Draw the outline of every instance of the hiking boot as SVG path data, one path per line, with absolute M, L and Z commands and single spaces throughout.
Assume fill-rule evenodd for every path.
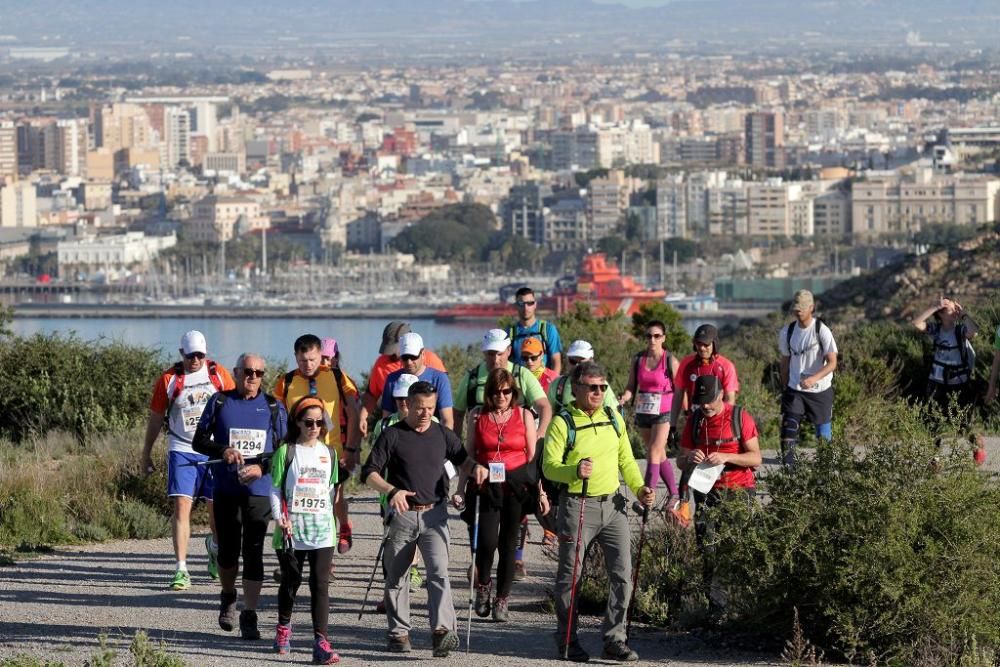
M 638 654 L 634 651 L 623 641 L 615 641 L 605 644 L 602 656 L 603 658 L 613 660 L 620 662 L 636 662 L 639 658 Z
M 212 580 L 217 580 L 219 576 L 217 557 L 218 557 L 218 547 L 214 542 L 211 533 L 206 536 L 205 542 L 205 546 L 208 559 L 208 564 L 207 568 L 209 576 Z
M 336 664 L 340 662 L 340 657 L 332 648 L 329 643 L 327 638 L 322 636 L 317 636 L 314 642 L 312 652 L 312 660 L 313 664 L 321 664 L 323 665 Z
M 505 596 L 497 596 L 494 602 L 492 614 L 493 620 L 497 622 L 506 622 L 509 620 L 508 605 L 508 598 Z
M 344 526 L 342 526 L 338 534 L 337 552 L 340 554 L 345 554 L 349 552 L 353 545 L 352 532 L 352 524 L 349 520 Z
M 411 592 L 420 588 L 423 584 L 423 579 L 419 571 L 419 569 L 416 565 L 412 565 L 410 572 L 410 581 L 409 583 Z
M 456 633 L 450 630 L 444 631 L 435 631 L 433 635 L 433 657 L 442 658 L 448 657 L 451 651 L 457 649 L 459 645 L 459 639 Z
M 218 621 L 220 628 L 228 632 L 232 631 L 237 621 L 236 607 L 237 595 L 236 590 L 231 593 L 220 592 L 220 604 Z
M 279 623 L 276 627 L 276 632 L 273 644 L 273 651 L 280 655 L 288 654 L 290 651 L 290 646 L 291 628 L 290 624 L 286 625 Z
M 523 561 L 516 561 L 514 566 L 513 581 L 520 581 L 526 579 L 526 570 L 525 565 Z
M 411 643 L 408 634 L 404 635 L 390 635 L 387 640 L 387 651 L 394 653 L 409 653 L 411 650 Z
M 567 652 L 567 645 L 558 641 L 558 655 L 559 659 L 575 662 L 589 662 L 590 656 L 582 647 L 577 640 L 574 639 L 569 643 Z
M 476 584 L 475 609 L 476 615 L 482 618 L 487 618 L 490 614 L 491 603 L 490 605 L 492 587 L 492 580 L 484 585 Z
M 257 613 L 253 610 L 242 610 L 239 616 L 239 624 L 240 634 L 243 640 L 259 640 L 261 636 L 258 627 Z
M 181 591 L 189 589 L 191 585 L 190 576 L 186 570 L 177 570 L 175 573 L 169 588 L 173 591 Z

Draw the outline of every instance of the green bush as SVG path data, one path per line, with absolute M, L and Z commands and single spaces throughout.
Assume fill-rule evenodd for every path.
M 53 430 L 71 432 L 83 443 L 92 435 L 125 430 L 146 419 L 151 388 L 162 364 L 154 351 L 117 342 L 85 342 L 74 336 L 46 335 L 39 334 L 28 338 L 11 337 L 0 340 L 0 436 L 18 441 Z

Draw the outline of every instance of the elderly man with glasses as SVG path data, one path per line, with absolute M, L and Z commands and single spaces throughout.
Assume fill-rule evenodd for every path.
M 167 459 L 168 497 L 172 498 L 174 507 L 171 526 L 176 566 L 170 589 L 177 591 L 189 589 L 191 582 L 186 563 L 190 531 L 190 517 L 193 505 L 199 498 L 206 499 L 211 532 L 206 538 L 209 576 L 217 579 L 217 544 L 212 497 L 212 479 L 208 467 L 197 464 L 208 459 L 192 450 L 191 440 L 206 404 L 215 392 L 234 388 L 234 380 L 226 369 L 207 357 L 207 343 L 201 331 L 192 330 L 183 335 L 180 348 L 181 360 L 161 374 L 154 386 L 140 466 L 147 476 L 155 471 L 151 456 L 153 446 L 166 425 L 168 448 Z
M 545 477 L 562 486 L 556 522 L 559 536 L 559 558 L 555 588 L 555 596 L 558 625 L 555 637 L 560 657 L 583 663 L 590 658 L 578 641 L 573 601 L 577 578 L 579 556 L 587 552 L 588 545 L 596 540 L 602 548 L 609 581 L 608 602 L 603 627 L 603 658 L 623 662 L 635 662 L 639 657 L 626 643 L 626 612 L 631 593 L 631 540 L 627 512 L 629 502 L 620 490 L 619 473 L 644 506 L 652 507 L 656 492 L 644 485 L 642 475 L 634 457 L 623 418 L 614 410 L 604 405 L 604 395 L 608 388 L 605 368 L 594 362 L 582 362 L 571 373 L 574 400 L 552 423 L 545 436 L 542 464 Z
M 243 561 L 243 609 L 239 615 L 240 634 L 244 640 L 260 639 L 256 610 L 263 579 L 263 547 L 270 517 L 270 457 L 286 434 L 287 415 L 283 405 L 272 396 L 262 391 L 265 361 L 259 354 L 245 353 L 239 357 L 234 372 L 237 388 L 213 395 L 203 412 L 193 439 L 194 450 L 221 462 L 214 465 L 216 519 L 219 538 L 219 564 L 221 588 L 218 622 L 222 630 L 233 631 L 236 620 L 237 597 L 236 582 L 241 554 Z

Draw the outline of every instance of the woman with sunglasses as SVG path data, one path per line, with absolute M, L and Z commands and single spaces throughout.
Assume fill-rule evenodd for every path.
M 490 470 L 489 482 L 478 490 L 470 479 L 467 488 L 465 475 L 460 477 L 458 489 L 466 488 L 466 495 L 476 494 L 475 501 L 479 502 L 479 529 L 475 563 L 476 589 L 475 610 L 480 617 L 488 617 L 492 611 L 494 621 L 504 622 L 508 621 L 508 599 L 515 572 L 515 551 L 517 547 L 521 518 L 533 508 L 535 479 L 533 462 L 535 454 L 536 428 L 533 415 L 519 404 L 519 394 L 512 374 L 503 367 L 489 372 L 485 386 L 484 405 L 469 412 L 466 448 L 476 461 Z M 458 506 L 466 505 L 463 517 L 470 525 L 470 541 L 473 528 L 474 503 L 466 503 L 462 494 L 456 494 L 452 501 Z M 496 598 L 491 606 L 492 578 L 494 552 L 497 556 Z
M 657 477 L 662 478 L 670 493 L 670 504 L 679 496 L 672 463 L 667 456 L 666 447 L 670 429 L 670 415 L 674 392 L 674 381 L 679 365 L 677 360 L 665 347 L 665 324 L 655 319 L 647 324 L 645 335 L 647 346 L 645 351 L 635 355 L 627 384 L 619 402 L 623 405 L 634 399 L 635 421 L 647 450 L 647 463 L 644 482 L 647 487 L 655 489 L 658 483 Z
M 326 434 L 325 409 L 320 399 L 305 397 L 293 407 L 287 442 L 278 449 L 272 461 L 272 486 L 270 496 L 272 514 L 276 520 L 273 542 L 278 553 L 282 576 L 278 594 L 278 620 L 273 648 L 279 655 L 290 652 L 291 620 L 296 594 L 302 580 L 302 570 L 307 559 L 310 567 L 309 582 L 314 639 L 313 648 L 313 662 L 317 664 L 334 664 L 340 661 L 339 655 L 331 648 L 328 638 L 329 596 L 328 589 L 336 535 L 333 507 L 338 477 L 337 454 L 322 441 Z

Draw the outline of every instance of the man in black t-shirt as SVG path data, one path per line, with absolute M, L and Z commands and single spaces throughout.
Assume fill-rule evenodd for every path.
M 457 624 L 448 575 L 448 548 L 449 540 L 447 503 L 448 488 L 443 467 L 446 460 L 472 474 L 480 485 L 488 477 L 488 469 L 473 463 L 456 434 L 432 420 L 436 406 L 436 390 L 431 383 L 420 381 L 410 387 L 407 398 L 408 412 L 405 420 L 385 429 L 376 441 L 362 470 L 362 477 L 370 487 L 387 496 L 391 516 L 383 558 L 386 574 L 384 598 L 388 623 L 388 651 L 404 653 L 410 650 L 409 570 L 418 546 L 425 563 L 430 623 L 433 633 L 433 653 L 435 657 L 445 657 L 460 644 L 455 629 Z M 387 479 L 382 476 L 387 469 Z

